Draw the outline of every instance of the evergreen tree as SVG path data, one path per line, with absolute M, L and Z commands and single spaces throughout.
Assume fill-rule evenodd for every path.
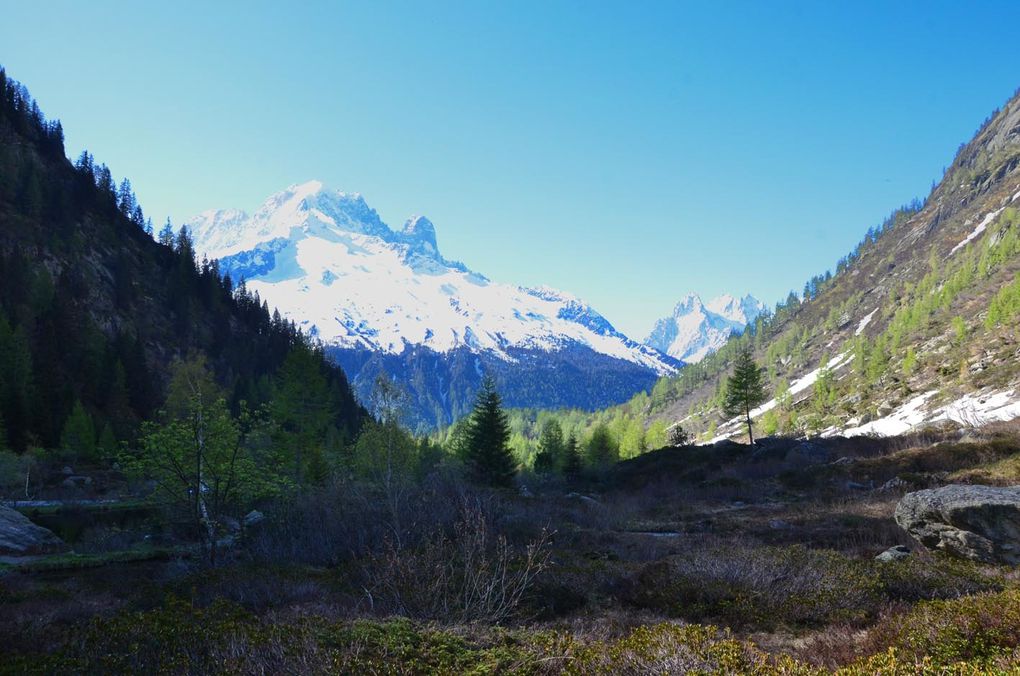
M 690 436 L 680 423 L 677 423 L 669 429 L 667 437 L 669 445 L 672 447 L 683 447 L 691 445 L 691 440 Z
M 309 463 L 318 462 L 317 454 L 321 453 L 330 419 L 328 384 L 320 368 L 322 362 L 314 351 L 302 342 L 292 348 L 278 372 L 271 406 L 273 418 L 278 427 L 277 443 L 291 463 L 293 482 L 301 484 L 308 475 Z
M 580 475 L 582 468 L 582 461 L 575 434 L 571 432 L 564 445 L 563 464 L 563 472 L 566 477 L 571 480 L 576 480 Z
M 562 465 L 563 457 L 563 436 L 561 427 L 557 421 L 551 419 L 544 423 L 539 440 L 539 448 L 534 463 L 535 472 L 546 473 L 554 471 Z
M 175 237 L 174 230 L 170 218 L 168 217 L 165 224 L 160 230 L 158 238 L 159 243 L 168 248 L 173 248 Z
M 502 407 L 501 399 L 491 378 L 487 377 L 483 382 L 482 387 L 478 394 L 467 432 L 466 445 L 467 462 L 474 479 L 480 483 L 497 487 L 508 487 L 512 485 L 515 473 L 515 464 L 509 444 L 510 431 L 507 417 Z
M 734 372 L 728 379 L 723 411 L 730 416 L 741 415 L 745 417 L 750 445 L 754 443 L 750 411 L 765 401 L 767 397 L 765 390 L 763 369 L 755 362 L 749 349 L 745 349 L 737 355 Z
M 136 204 L 135 197 L 132 191 L 132 187 L 129 179 L 125 178 L 121 183 L 117 192 L 117 204 L 118 208 L 125 217 L 132 218 Z

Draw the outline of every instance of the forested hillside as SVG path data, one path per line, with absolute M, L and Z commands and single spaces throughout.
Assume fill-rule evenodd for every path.
M 197 261 L 186 229 L 175 232 L 168 221 L 157 242 L 126 178 L 117 187 L 109 169 L 84 152 L 74 165 L 65 156 L 61 123 L 46 120 L 25 88 L 0 71 L 0 422 L 0 444 L 20 453 L 39 446 L 71 459 L 110 460 L 121 443 L 134 441 L 144 420 L 154 417 L 163 404 L 172 364 L 183 359 L 206 362 L 236 416 L 243 400 L 253 410 L 287 394 L 289 378 L 325 395 L 316 405 L 327 413 L 319 431 L 340 444 L 353 439 L 365 414 L 354 397 L 342 371 L 324 359 L 320 351 L 255 295 L 220 275 L 215 263 Z
M 969 425 L 1006 417 L 1019 398 L 1020 354 L 1016 328 L 1020 315 L 1020 99 L 1016 95 L 983 123 L 973 139 L 962 146 L 929 197 L 896 208 L 880 225 L 868 229 L 856 247 L 830 270 L 816 276 L 756 320 L 743 335 L 731 338 L 719 351 L 683 368 L 677 376 L 660 378 L 650 392 L 637 395 L 630 402 L 595 413 L 518 411 L 513 414 L 516 445 L 523 459 L 536 454 L 544 422 L 552 418 L 583 441 L 605 427 L 622 458 L 660 446 L 668 429 L 677 424 L 704 440 L 741 433 L 722 411 L 726 379 L 736 355 L 748 348 L 766 372 L 770 400 L 755 416 L 761 434 L 900 433 L 927 420 L 952 420 Z

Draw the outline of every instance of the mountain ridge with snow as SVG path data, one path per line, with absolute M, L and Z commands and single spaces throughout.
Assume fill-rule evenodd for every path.
M 600 358 L 632 365 L 635 377 L 624 377 L 619 389 L 621 401 L 661 376 L 674 373 L 683 362 L 624 335 L 590 305 L 574 295 L 546 287 L 532 288 L 497 282 L 441 255 L 433 223 L 423 216 L 412 216 L 399 231 L 389 228 L 359 194 L 328 189 L 319 181 L 308 181 L 272 195 L 252 214 L 233 209 L 204 211 L 186 223 L 197 253 L 219 261 L 220 271 L 237 280 L 244 279 L 248 289 L 276 307 L 305 332 L 338 353 L 347 350 L 379 353 L 395 357 L 406 354 L 422 355 L 418 347 L 441 355 L 464 351 L 511 363 L 548 354 L 550 372 L 555 372 L 559 353 L 570 350 L 574 361 L 585 364 L 580 370 L 597 369 Z M 583 396 L 560 401 L 551 396 L 546 404 L 586 406 Z M 511 380 L 514 373 L 502 369 Z M 592 355 L 579 357 L 587 349 Z M 415 369 L 404 365 L 396 370 Z M 357 382 L 358 374 L 348 374 Z
M 739 299 L 727 293 L 705 303 L 697 293 L 688 293 L 675 306 L 671 315 L 658 320 L 644 342 L 648 346 L 688 363 L 696 363 L 719 348 L 735 333 L 739 334 L 765 310 L 765 305 L 749 294 Z

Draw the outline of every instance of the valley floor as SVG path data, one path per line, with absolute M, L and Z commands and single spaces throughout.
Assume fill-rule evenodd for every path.
M 950 483 L 1020 484 L 1020 427 L 1002 424 L 977 430 L 949 429 L 886 439 L 763 440 L 755 450 L 736 443 L 659 450 L 619 464 L 603 476 L 572 484 L 522 476 L 527 492 L 509 494 L 472 489 L 443 472 L 397 495 L 350 483 L 268 509 L 266 522 L 247 533 L 211 567 L 199 552 L 167 549 L 95 551 L 90 558 L 58 555 L 0 566 L 0 673 L 613 673 L 1015 673 L 1020 671 L 1020 588 L 1015 570 L 929 553 L 900 530 L 891 516 L 900 497 L 911 490 Z M 912 549 L 902 560 L 879 562 L 874 556 L 898 544 Z

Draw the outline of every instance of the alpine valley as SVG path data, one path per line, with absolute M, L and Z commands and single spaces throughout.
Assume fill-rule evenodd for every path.
M 529 288 L 495 282 L 440 253 L 434 225 L 421 215 L 409 219 L 399 231 L 389 228 L 359 194 L 339 192 L 313 180 L 272 195 L 252 214 L 234 210 L 205 211 L 187 222 L 198 253 L 219 261 L 220 270 L 281 311 L 303 331 L 326 345 L 328 353 L 345 369 L 363 401 L 368 401 L 377 376 L 383 372 L 396 380 L 409 394 L 408 422 L 417 427 L 448 425 L 469 411 L 484 374 L 494 375 L 509 406 L 600 408 L 618 403 L 680 369 L 685 353 L 699 358 L 743 325 L 731 307 L 728 316 L 714 315 L 685 335 L 690 347 L 674 349 L 658 342 L 640 343 L 627 337 L 582 299 L 551 288 Z

